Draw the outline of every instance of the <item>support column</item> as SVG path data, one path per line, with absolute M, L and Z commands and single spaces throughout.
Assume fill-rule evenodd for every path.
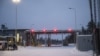
M 39 35 L 41 34 L 37 34 L 37 45 L 39 45 Z
M 62 34 L 62 47 L 63 45 L 63 32 Z
M 48 38 L 47 43 L 48 41 L 48 47 L 52 46 L 51 45 L 51 34 L 48 34 Z
M 45 46 L 47 46 L 47 37 L 45 33 Z

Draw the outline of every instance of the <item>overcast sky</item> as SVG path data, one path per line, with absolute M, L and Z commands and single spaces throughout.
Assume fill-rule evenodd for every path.
M 33 28 L 37 30 L 40 30 L 44 28 L 49 29 L 57 28 L 60 29 L 64 29 L 62 30 L 70 28 L 75 29 L 75 10 L 71 10 L 67 8 L 72 8 L 76 9 L 76 15 L 77 29 L 80 29 L 82 25 L 86 27 L 87 24 L 90 19 L 90 15 L 89 6 L 88 0 L 21 0 L 20 4 L 19 2 L 17 9 L 18 7 L 18 14 L 17 18 L 18 17 L 17 21 L 18 23 L 17 27 L 20 28 L 25 28 L 23 29 L 28 28 Z M 0 0 L 0 24 L 5 24 L 7 25 L 9 29 L 13 29 L 15 28 L 16 10 L 15 11 L 16 6 L 14 5 L 17 5 L 13 3 L 12 0 Z

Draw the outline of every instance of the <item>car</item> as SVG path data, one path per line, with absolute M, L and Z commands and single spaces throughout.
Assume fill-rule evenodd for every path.
M 17 50 L 18 49 L 14 36 L 0 36 L 0 50 Z

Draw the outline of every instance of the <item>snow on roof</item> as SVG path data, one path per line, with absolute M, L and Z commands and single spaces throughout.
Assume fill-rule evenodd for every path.
M 93 36 L 91 35 L 76 35 L 79 36 Z

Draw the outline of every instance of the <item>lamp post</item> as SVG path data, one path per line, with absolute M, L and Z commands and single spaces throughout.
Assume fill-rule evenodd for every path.
M 16 26 L 15 33 L 16 39 L 17 37 L 17 17 L 18 19 L 17 15 L 18 17 L 17 13 L 18 15 L 17 10 L 17 6 L 19 2 L 20 4 L 20 0 L 12 0 L 12 2 L 16 4 L 16 17 L 15 22 Z
M 76 9 L 74 8 L 70 8 L 68 9 L 74 10 L 75 14 L 75 28 L 77 31 L 77 22 L 76 13 Z
M 74 10 L 75 14 L 75 30 L 77 31 L 77 23 L 76 12 L 76 8 L 69 8 L 70 10 Z M 76 41 L 75 38 L 76 40 L 76 36 L 77 32 L 76 31 L 75 34 L 74 42 L 76 42 Z

